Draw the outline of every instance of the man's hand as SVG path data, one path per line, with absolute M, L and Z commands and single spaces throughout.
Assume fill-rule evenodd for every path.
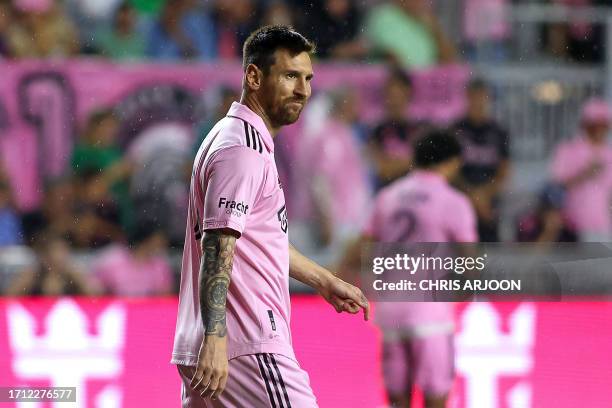
M 360 309 L 364 309 L 364 319 L 369 321 L 369 305 L 367 300 L 360 289 L 342 280 L 335 276 L 328 270 L 322 267 L 304 256 L 290 244 L 290 263 L 289 272 L 291 277 L 314 288 L 320 294 L 331 304 L 332 304 L 338 313 L 345 312 L 354 314 L 358 313 Z
M 364 320 L 369 320 L 370 307 L 366 298 L 360 289 L 332 275 L 329 280 L 319 289 L 319 293 L 335 308 L 338 313 L 347 312 L 353 314 L 358 313 L 360 309 L 364 309 Z
M 196 370 L 190 384 L 191 387 L 200 394 L 202 398 L 209 398 L 216 399 L 221 395 L 225 388 L 228 377 L 228 362 L 226 337 L 221 337 L 214 335 L 204 337 L 200 348 Z

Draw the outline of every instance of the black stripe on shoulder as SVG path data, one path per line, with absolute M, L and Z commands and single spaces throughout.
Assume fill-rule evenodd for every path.
M 245 135 L 247 146 L 250 147 L 250 137 L 249 126 L 247 122 L 243 120 Z
M 259 142 L 259 153 L 262 153 L 263 151 L 263 144 L 262 140 L 261 135 L 257 130 L 256 132 Z
M 268 396 L 272 406 L 272 408 L 276 408 L 277 407 L 271 388 L 270 383 L 267 376 L 261 359 L 262 355 L 260 354 L 256 354 L 256 356 L 260 372 L 264 380 Z
M 258 149 L 258 147 L 257 132 L 253 126 L 251 124 L 250 128 L 251 130 L 251 134 L 253 142 L 253 149 L 257 151 Z
M 291 408 L 291 404 L 289 400 L 288 394 L 283 380 L 280 371 L 276 362 L 273 354 L 270 354 L 270 357 L 275 370 L 279 380 L 280 385 L 282 389 L 283 394 L 286 404 L 287 408 Z

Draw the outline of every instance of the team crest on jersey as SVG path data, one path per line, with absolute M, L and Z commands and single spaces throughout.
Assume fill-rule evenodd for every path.
M 287 233 L 288 227 L 288 219 L 287 214 L 286 207 L 284 204 L 281 209 L 277 212 L 277 216 L 279 221 L 281 225 L 281 230 L 285 233 Z

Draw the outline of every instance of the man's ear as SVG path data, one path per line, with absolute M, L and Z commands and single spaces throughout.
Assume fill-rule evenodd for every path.
M 246 68 L 245 75 L 245 79 L 247 87 L 251 90 L 255 91 L 259 89 L 263 80 L 263 73 L 257 66 L 253 64 L 249 64 Z

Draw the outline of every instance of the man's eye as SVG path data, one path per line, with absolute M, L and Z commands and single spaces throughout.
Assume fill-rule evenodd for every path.
M 289 73 L 285 76 L 288 78 L 292 79 L 297 77 L 295 73 Z

